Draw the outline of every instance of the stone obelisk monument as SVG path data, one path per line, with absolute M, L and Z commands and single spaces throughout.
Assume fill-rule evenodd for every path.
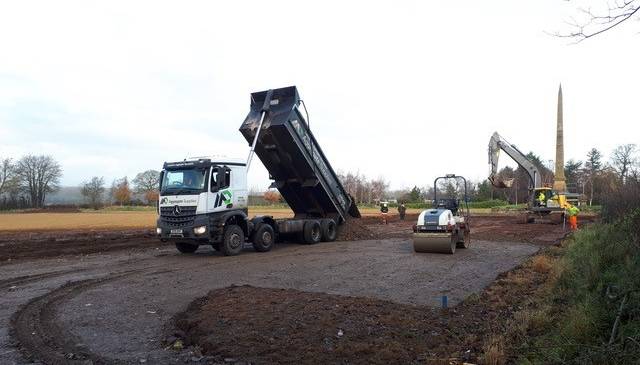
M 564 172 L 564 153 L 563 130 L 563 108 L 562 89 L 560 84 L 558 93 L 557 116 L 556 150 L 555 165 L 555 173 L 553 186 L 553 190 L 560 192 L 564 192 L 567 190 Z

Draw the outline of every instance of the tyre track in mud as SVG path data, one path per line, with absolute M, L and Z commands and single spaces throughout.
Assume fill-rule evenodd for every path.
M 83 292 L 102 284 L 137 274 L 147 270 L 132 270 L 111 274 L 103 277 L 70 282 L 50 292 L 31 300 L 19 308 L 14 314 L 11 319 L 10 337 L 17 341 L 14 345 L 18 348 L 25 358 L 40 361 L 46 364 L 126 364 L 123 361 L 104 357 L 91 352 L 83 341 L 62 328 L 56 321 L 56 313 L 58 308 L 68 300 Z
M 86 271 L 88 269 L 71 269 L 67 270 L 63 270 L 38 274 L 26 275 L 5 279 L 0 280 L 0 288 L 4 289 L 33 282 L 36 282 L 41 280 L 64 275 Z

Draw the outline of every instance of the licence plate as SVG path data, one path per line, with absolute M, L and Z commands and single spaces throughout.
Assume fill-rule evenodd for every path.
M 181 229 L 171 229 L 170 232 L 172 234 L 182 234 L 183 232 L 183 230 Z

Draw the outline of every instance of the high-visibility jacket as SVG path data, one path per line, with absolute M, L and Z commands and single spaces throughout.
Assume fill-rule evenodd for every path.
M 568 216 L 577 216 L 579 212 L 579 210 L 576 206 L 572 206 L 568 208 L 567 211 Z
M 542 203 L 545 201 L 545 194 L 541 192 L 538 197 L 539 202 Z

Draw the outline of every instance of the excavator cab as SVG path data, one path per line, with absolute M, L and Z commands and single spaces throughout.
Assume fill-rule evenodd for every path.
M 551 198 L 553 194 L 553 192 L 548 188 L 541 188 L 537 189 L 534 189 L 532 198 L 533 200 L 533 206 L 536 207 L 547 207 L 548 202 Z

